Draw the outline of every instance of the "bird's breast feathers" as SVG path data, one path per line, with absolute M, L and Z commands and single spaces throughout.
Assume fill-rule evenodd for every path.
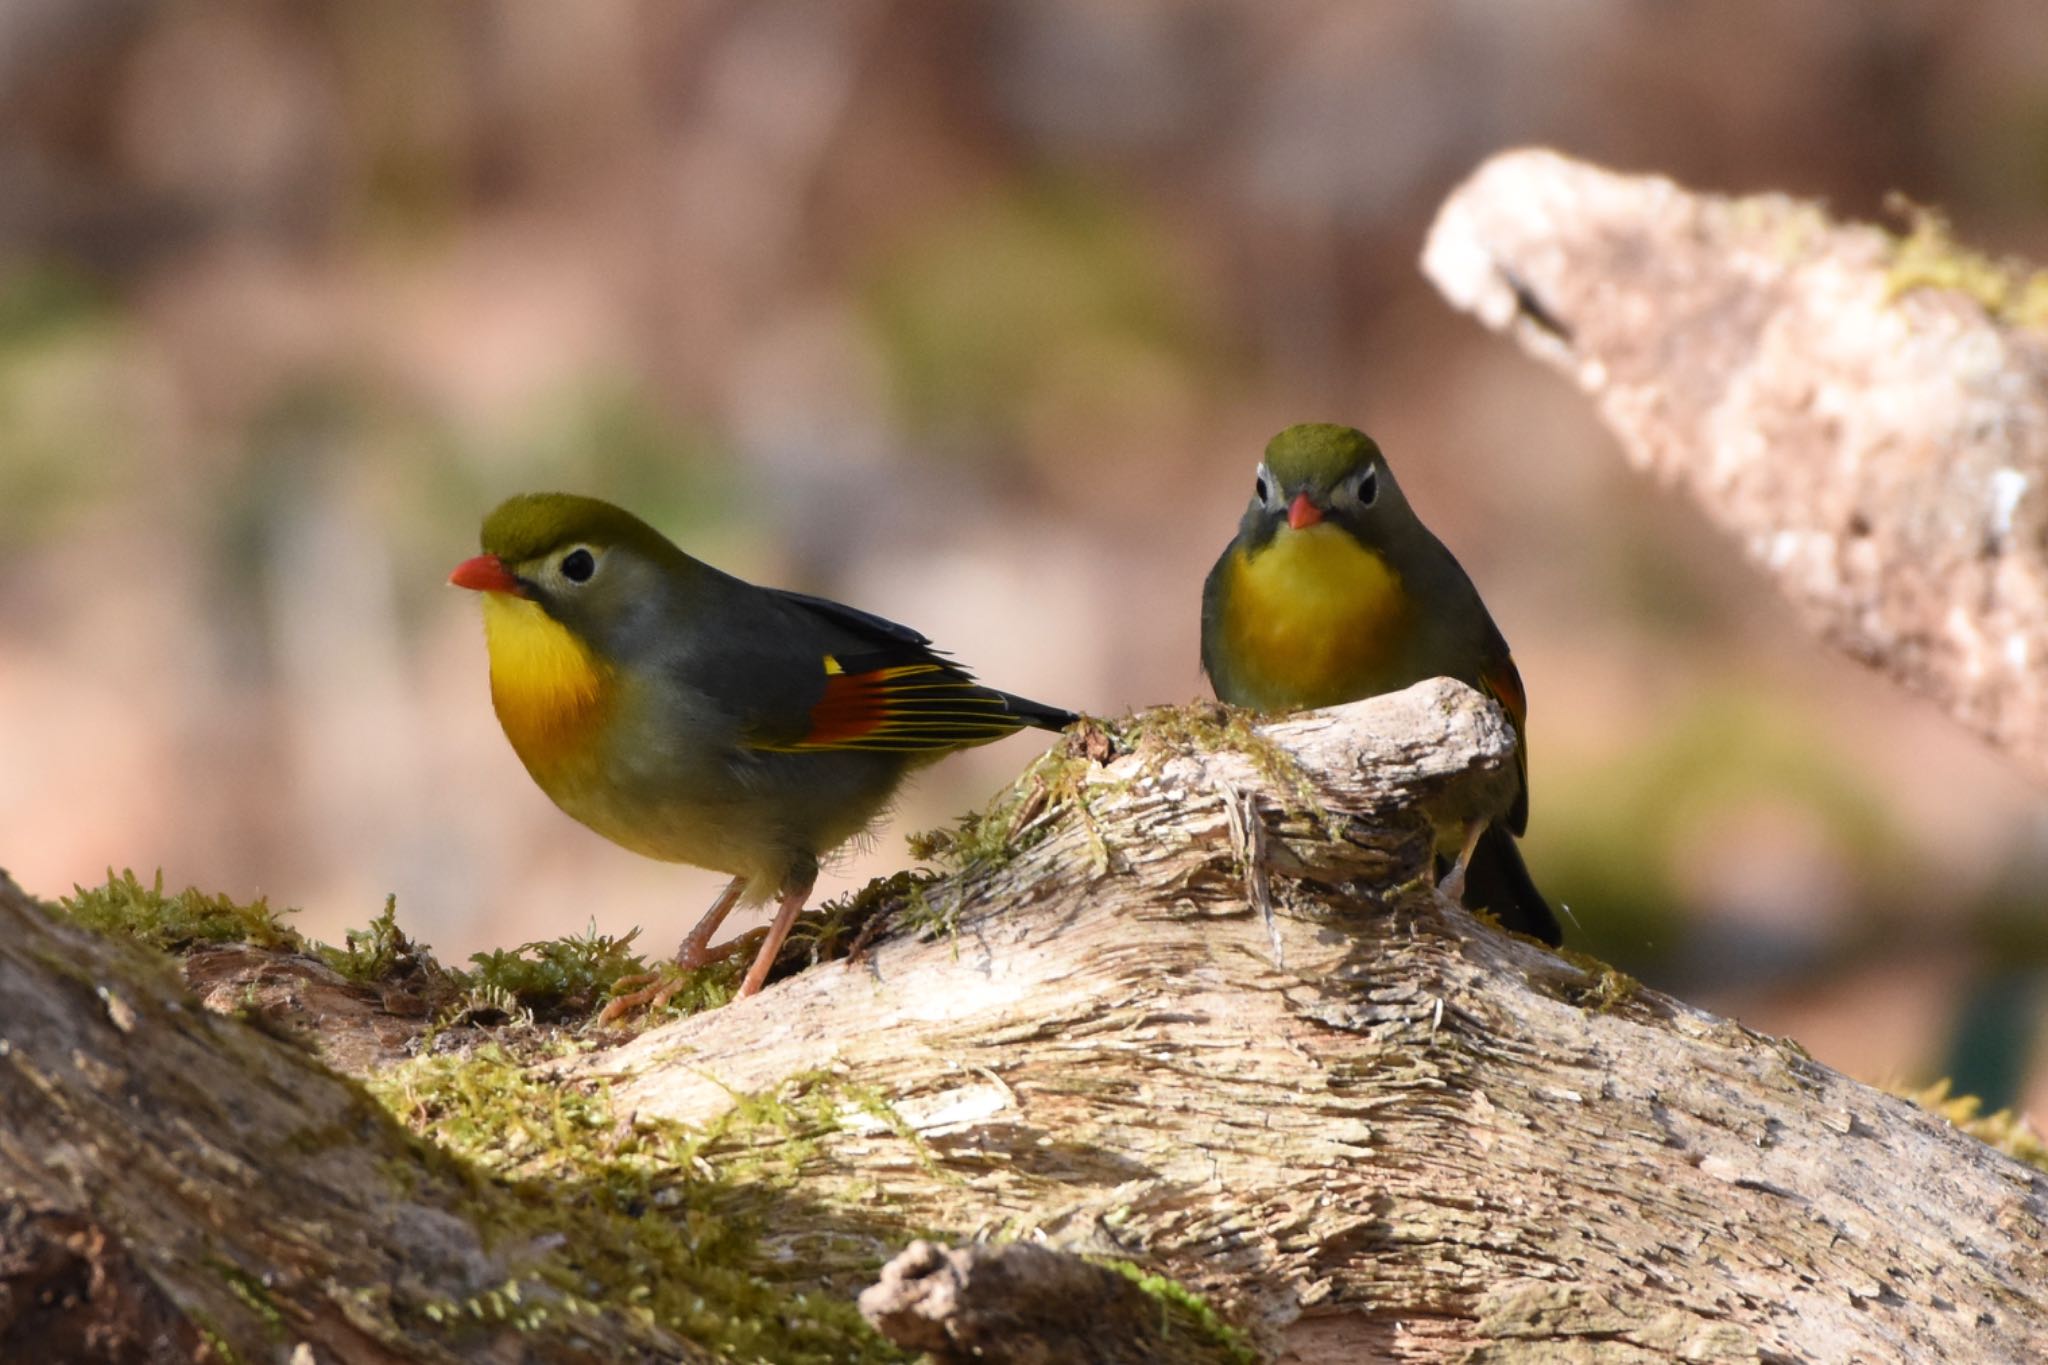
M 1230 556 L 1220 625 L 1242 700 L 1261 709 L 1286 709 L 1332 705 L 1383 689 L 1402 664 L 1411 624 L 1404 586 L 1384 558 L 1341 527 L 1326 523 L 1300 529 L 1283 529 L 1256 553 L 1238 547 Z
M 482 594 L 493 703 L 507 737 L 535 779 L 546 789 L 552 776 L 595 758 L 597 734 L 614 700 L 611 671 L 571 632 L 530 600 L 499 593 Z

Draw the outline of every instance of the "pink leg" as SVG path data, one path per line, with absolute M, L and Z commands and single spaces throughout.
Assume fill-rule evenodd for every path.
M 746 885 L 745 878 L 735 877 L 721 892 L 680 945 L 675 961 L 678 966 L 687 969 L 699 967 L 727 955 L 731 950 L 731 944 L 716 952 L 710 950 L 708 945 L 723 921 L 737 903 Z
M 1462 902 L 1468 866 L 1479 841 L 1489 826 L 1490 821 L 1480 820 L 1468 826 L 1460 851 L 1451 870 L 1447 872 L 1438 885 L 1438 889 L 1449 899 Z
M 815 880 L 814 874 L 784 889 L 776 916 L 738 992 L 738 997 L 742 998 L 756 994 L 762 987 L 798 915 L 808 898 Z

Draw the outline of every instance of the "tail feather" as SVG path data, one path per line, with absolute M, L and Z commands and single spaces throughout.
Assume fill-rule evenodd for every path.
M 1076 722 L 1080 718 L 1077 714 L 1011 694 L 998 692 L 1007 711 L 1028 726 L 1057 732 Z
M 1529 874 L 1513 835 L 1500 825 L 1492 825 L 1482 834 L 1468 865 L 1463 902 L 1468 909 L 1491 912 L 1505 928 L 1534 937 L 1555 948 L 1562 943 L 1561 925 Z

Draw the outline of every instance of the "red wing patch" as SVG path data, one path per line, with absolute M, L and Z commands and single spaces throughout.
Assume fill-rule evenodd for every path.
M 925 661 L 849 673 L 837 671 L 838 661 L 828 656 L 824 694 L 811 708 L 807 733 L 792 743 L 755 746 L 783 750 L 859 749 L 904 752 L 962 747 L 999 739 L 1022 727 L 1022 720 L 1010 712 L 1002 695 L 980 686 L 956 669 Z
M 889 669 L 859 674 L 839 674 L 827 677 L 824 695 L 809 713 L 810 728 L 801 742 L 805 747 L 830 747 L 870 735 L 887 721 L 889 713 Z

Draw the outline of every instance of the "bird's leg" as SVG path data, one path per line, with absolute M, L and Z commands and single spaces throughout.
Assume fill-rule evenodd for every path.
M 660 1009 L 684 987 L 683 973 L 729 955 L 738 944 L 729 944 L 713 950 L 706 945 L 738 901 L 746 886 L 746 878 L 735 877 L 721 892 L 681 944 L 672 965 L 661 970 L 622 977 L 611 987 L 616 993 L 596 1018 L 599 1026 L 608 1025 L 640 1008 Z
M 676 966 L 686 969 L 699 967 L 728 955 L 736 945 L 730 944 L 715 952 L 709 948 L 709 942 L 727 916 L 737 903 L 746 885 L 746 878 L 736 876 L 725 887 L 682 942 L 675 957 Z
M 1468 827 L 1459 853 L 1452 867 L 1438 882 L 1438 890 L 1449 898 L 1462 903 L 1468 866 L 1480 840 L 1490 826 L 1490 821 L 1482 819 L 1471 823 Z
M 797 917 L 811 893 L 815 880 L 815 871 L 796 874 L 784 888 L 775 918 L 738 992 L 738 997 L 743 998 L 757 993 L 764 983 Z

